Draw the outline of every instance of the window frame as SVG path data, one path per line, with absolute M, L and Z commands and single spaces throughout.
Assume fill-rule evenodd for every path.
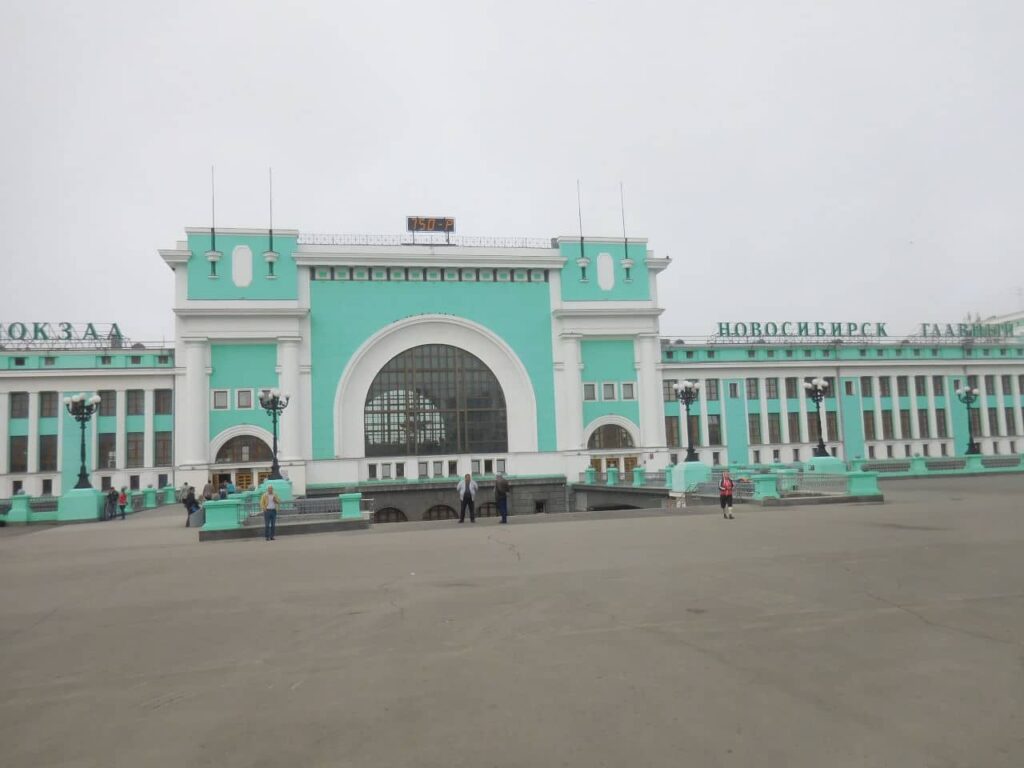
M 230 394 L 230 390 L 226 389 L 211 389 L 211 401 L 210 405 L 212 411 L 226 411 L 230 410 L 231 399 Z M 218 396 L 223 396 L 223 405 L 218 405 Z
M 256 401 L 255 396 L 255 391 L 249 387 L 235 390 L 234 405 L 236 410 L 254 410 Z M 249 405 L 242 405 L 241 399 L 243 395 L 247 395 L 249 399 Z

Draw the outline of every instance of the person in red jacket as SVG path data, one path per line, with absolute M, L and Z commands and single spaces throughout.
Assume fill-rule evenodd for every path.
M 125 512 L 127 504 L 127 499 L 126 488 L 123 486 L 118 497 L 118 504 L 120 511 L 120 517 L 123 521 L 125 518 Z
M 733 503 L 733 496 L 735 485 L 735 481 L 731 478 L 729 470 L 724 470 L 719 486 L 720 496 L 720 502 L 724 519 L 735 519 L 732 511 Z

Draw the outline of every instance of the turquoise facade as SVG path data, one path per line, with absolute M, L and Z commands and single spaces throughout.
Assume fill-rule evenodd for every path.
M 584 273 L 577 261 L 581 255 L 579 240 L 575 242 L 565 241 L 560 242 L 560 253 L 566 260 L 561 275 L 561 297 L 563 301 L 644 301 L 650 299 L 650 287 L 647 263 L 647 247 L 645 242 L 628 243 L 628 258 L 634 263 L 628 270 L 624 264 L 627 257 L 627 246 L 621 241 L 598 241 L 585 240 L 582 253 L 589 262 Z M 602 262 L 609 264 L 612 280 L 603 287 L 600 270 L 604 268 Z
M 226 429 L 247 424 L 253 424 L 269 430 L 271 426 L 269 416 L 258 406 L 259 389 L 278 387 L 277 360 L 277 349 L 275 344 L 211 344 L 211 360 L 210 391 L 227 390 L 227 409 L 215 409 L 212 395 L 209 404 L 209 435 L 211 440 Z M 238 390 L 247 390 L 251 392 L 251 408 L 238 409 Z
M 585 385 L 591 382 L 595 387 L 595 400 L 583 402 L 583 417 L 585 426 L 604 416 L 613 415 L 627 419 L 635 425 L 639 423 L 639 405 L 635 395 L 630 399 L 624 399 L 623 383 L 632 384 L 636 392 L 636 373 L 634 344 L 633 340 L 609 339 L 596 339 L 581 341 L 581 355 L 583 364 L 582 379 Z M 614 385 L 614 396 L 606 399 L 604 391 L 604 384 Z
M 264 255 L 270 247 L 269 234 L 234 234 L 217 231 L 215 241 L 216 249 L 221 255 L 214 272 L 206 255 L 214 241 L 209 232 L 197 233 L 192 231 L 188 236 L 188 249 L 192 252 L 188 264 L 188 300 L 260 300 L 269 301 L 298 299 L 298 270 L 293 257 L 297 244 L 295 235 L 274 235 L 273 248 L 278 255 L 272 274 Z M 243 286 L 237 285 L 232 276 L 233 259 L 242 257 L 239 248 L 247 248 L 251 259 L 251 283 Z

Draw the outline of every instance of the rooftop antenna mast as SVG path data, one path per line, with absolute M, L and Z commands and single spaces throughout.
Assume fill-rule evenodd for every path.
M 273 186 L 272 167 L 268 168 L 269 190 L 269 251 L 274 252 L 273 237 Z
M 211 247 L 211 251 L 216 251 L 215 232 L 215 170 L 213 165 L 211 165 Z
M 589 262 L 584 253 L 584 239 L 582 217 L 581 192 L 580 181 L 577 178 L 577 192 L 578 214 L 580 237 L 580 254 L 577 260 L 577 263 L 581 270 L 581 280 L 586 281 L 586 268 Z
M 628 241 L 624 208 L 624 201 L 623 184 L 620 180 L 620 208 L 622 221 L 624 245 L 624 252 L 623 265 L 625 272 L 625 277 L 627 281 L 631 281 L 631 269 L 634 261 L 630 258 L 628 248 Z

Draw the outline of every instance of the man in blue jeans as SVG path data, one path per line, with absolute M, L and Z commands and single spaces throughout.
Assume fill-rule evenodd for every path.
M 270 541 L 275 539 L 277 511 L 279 506 L 279 500 L 273 487 L 268 485 L 267 489 L 261 497 L 260 504 L 264 516 L 265 528 L 265 540 Z

